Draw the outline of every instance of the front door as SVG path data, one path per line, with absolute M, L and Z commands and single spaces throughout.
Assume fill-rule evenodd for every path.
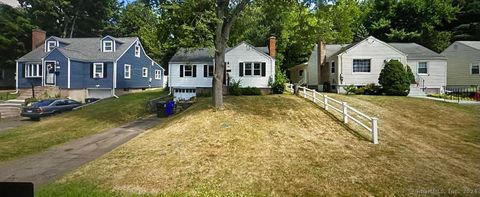
M 45 83 L 46 85 L 50 85 L 54 86 L 55 84 L 55 71 L 56 67 L 55 62 L 45 62 L 46 66 L 45 73 Z

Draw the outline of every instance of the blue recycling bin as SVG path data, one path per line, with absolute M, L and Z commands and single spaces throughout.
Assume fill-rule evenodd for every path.
M 168 101 L 166 105 L 165 113 L 167 117 L 168 116 L 173 115 L 174 113 L 175 102 L 173 101 Z

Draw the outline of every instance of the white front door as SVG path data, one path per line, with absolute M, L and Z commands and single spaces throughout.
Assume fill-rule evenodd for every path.
M 45 75 L 45 85 L 49 85 L 52 86 L 56 85 L 55 75 L 56 63 L 54 62 L 47 62 L 46 60 L 45 65 L 46 65 L 45 68 L 44 77 Z

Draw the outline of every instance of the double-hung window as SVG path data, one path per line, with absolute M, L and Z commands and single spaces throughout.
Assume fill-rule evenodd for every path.
M 354 59 L 353 62 L 353 72 L 356 73 L 367 73 L 371 72 L 371 60 L 369 59 Z
M 213 77 L 214 75 L 214 66 L 212 65 L 208 65 L 208 75 L 209 77 Z
M 253 63 L 254 67 L 254 71 L 253 75 L 256 76 L 260 76 L 261 74 L 261 67 L 260 63 Z
M 140 45 L 138 42 L 135 44 L 135 55 L 136 57 L 140 57 L 140 48 L 141 50 Z
M 55 41 L 48 41 L 47 44 L 47 52 L 49 52 L 55 48 L 56 46 L 57 48 L 57 42 Z
M 480 64 L 478 63 L 474 63 L 476 64 L 471 64 L 471 68 L 470 68 L 472 76 L 473 75 L 480 75 Z
M 246 62 L 242 63 L 241 61 L 240 66 L 240 76 L 265 76 L 266 63 L 264 62 Z
M 94 63 L 93 66 L 93 78 L 104 78 L 104 64 L 102 63 Z
M 161 79 L 161 70 L 155 70 L 155 79 Z
M 103 41 L 103 51 L 106 52 L 113 52 L 113 41 L 109 40 L 111 41 Z
M 27 64 L 25 67 L 25 77 L 30 78 L 42 77 L 41 76 L 41 64 Z
M 124 67 L 124 78 L 126 79 L 130 79 L 131 77 L 131 65 L 127 64 L 125 64 Z
M 187 77 L 192 77 L 193 70 L 193 66 L 191 65 L 185 65 L 184 68 L 184 76 Z
M 251 76 L 252 74 L 252 63 L 245 63 L 245 67 L 244 70 L 245 68 L 244 74 L 245 72 L 245 76 Z
M 142 69 L 142 77 L 146 77 L 144 78 L 148 77 L 148 68 L 144 67 Z
M 428 69 L 427 62 L 419 62 L 418 65 L 418 71 L 417 69 L 418 74 L 426 74 L 428 73 Z

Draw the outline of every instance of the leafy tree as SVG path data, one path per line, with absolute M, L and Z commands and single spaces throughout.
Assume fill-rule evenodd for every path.
M 369 36 L 369 33 L 365 26 L 362 23 L 357 29 L 356 33 L 355 31 L 354 40 L 356 42 L 358 42 L 365 39 Z
M 379 78 L 379 82 L 382 87 L 384 92 L 388 95 L 393 95 L 404 96 L 408 95 L 410 88 L 410 78 L 404 65 L 397 60 L 390 60 L 384 67 L 381 72 Z
M 0 64 L 1 68 L 8 70 L 15 70 L 15 60 L 26 53 L 31 49 L 31 38 L 30 38 L 32 26 L 31 22 L 24 10 L 20 9 L 13 8 L 9 6 L 4 4 L 0 4 L 0 55 Z
M 34 24 L 45 30 L 52 35 L 58 35 L 62 37 L 87 36 L 101 36 L 104 28 L 109 25 L 113 16 L 119 8 L 120 4 L 115 0 L 44 0 L 19 0 L 20 5 L 27 11 Z
M 409 78 L 409 82 L 412 84 L 415 84 L 416 82 L 415 77 L 412 71 L 410 66 L 407 65 L 406 68 L 407 74 Z

